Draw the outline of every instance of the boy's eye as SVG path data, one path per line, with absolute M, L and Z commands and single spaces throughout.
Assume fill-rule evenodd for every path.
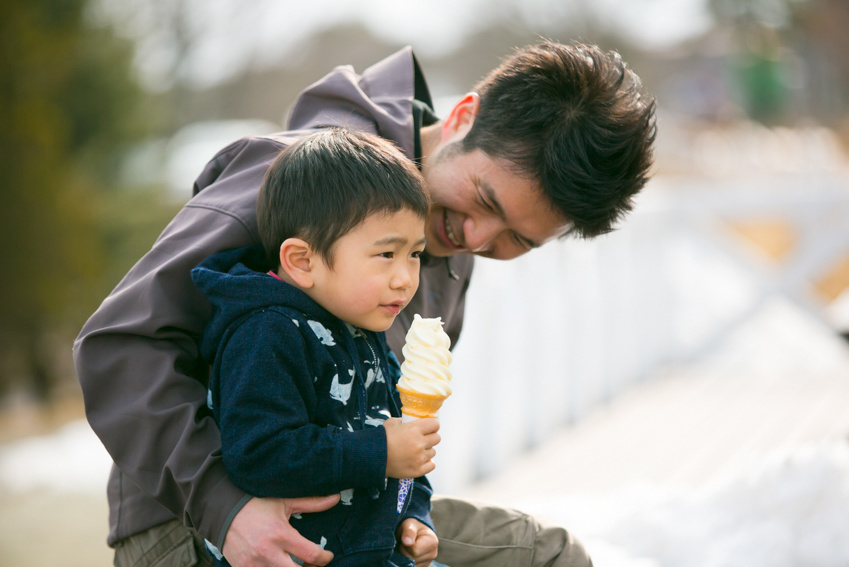
M 394 252 L 390 252 L 383 252 L 379 254 L 379 256 L 390 259 L 394 257 Z
M 421 257 L 422 251 L 413 251 L 411 255 L 412 257 L 417 259 Z

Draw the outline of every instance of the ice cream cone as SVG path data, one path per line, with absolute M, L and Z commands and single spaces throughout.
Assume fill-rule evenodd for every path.
M 435 394 L 428 394 L 396 387 L 399 392 L 402 404 L 402 414 L 418 418 L 424 418 L 435 417 L 447 396 Z

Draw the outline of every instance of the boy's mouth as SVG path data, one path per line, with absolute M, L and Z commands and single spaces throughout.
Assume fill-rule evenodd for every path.
M 405 301 L 392 303 L 383 305 L 383 308 L 390 312 L 390 313 L 395 315 L 399 314 L 401 310 L 403 310 L 406 305 Z

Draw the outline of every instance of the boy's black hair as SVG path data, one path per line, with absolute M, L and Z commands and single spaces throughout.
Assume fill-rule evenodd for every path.
M 340 128 L 328 128 L 306 136 L 282 151 L 267 171 L 257 198 L 258 231 L 270 265 L 274 269 L 279 268 L 279 248 L 287 238 L 296 237 L 305 240 L 328 265 L 333 266 L 333 246 L 337 240 L 356 227 L 372 214 L 396 212 L 403 209 L 410 210 L 424 219 L 428 214 L 430 203 L 424 180 L 415 165 L 392 143 L 377 136 Z
M 485 77 L 475 88 L 481 99 L 480 108 L 470 131 L 460 143 L 463 153 L 479 148 L 491 157 L 507 160 L 519 174 L 529 175 L 540 182 L 547 197 L 566 220 L 572 222 L 577 235 L 587 238 L 611 231 L 618 220 L 632 208 L 632 198 L 646 183 L 653 160 L 653 143 L 656 131 L 655 100 L 643 93 L 639 77 L 631 71 L 616 52 L 604 53 L 598 47 L 579 44 L 542 43 L 518 51 Z

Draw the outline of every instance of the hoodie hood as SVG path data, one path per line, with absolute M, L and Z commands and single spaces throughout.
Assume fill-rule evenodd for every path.
M 337 319 L 299 289 L 268 274 L 269 269 L 264 251 L 260 245 L 216 253 L 192 270 L 191 275 L 195 284 L 207 297 L 212 305 L 212 313 L 204 333 L 200 350 L 206 360 L 212 361 L 224 335 L 233 323 L 252 312 L 273 305 L 284 305 L 299 311 L 310 318 L 331 326 Z
M 344 126 L 354 130 L 370 132 L 396 142 L 411 160 L 415 157 L 414 126 L 411 109 L 414 98 L 433 108 L 432 100 L 421 70 L 410 46 L 408 46 L 357 74 L 351 65 L 338 66 L 326 76 L 303 91 L 290 112 L 288 124 L 290 130 L 313 129 L 331 126 Z M 338 109 L 342 112 L 331 112 L 327 109 Z M 339 120 L 339 115 L 344 115 L 344 119 Z

